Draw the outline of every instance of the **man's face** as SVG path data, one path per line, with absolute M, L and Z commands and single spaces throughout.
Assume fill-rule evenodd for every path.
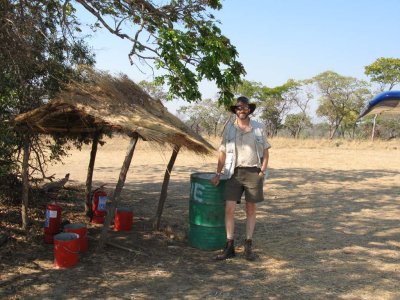
M 248 105 L 244 103 L 240 102 L 239 102 L 236 107 L 236 114 L 239 119 L 246 119 L 248 117 L 250 110 Z

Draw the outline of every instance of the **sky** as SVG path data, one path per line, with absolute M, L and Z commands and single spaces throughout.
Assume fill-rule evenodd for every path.
M 284 84 L 288 79 L 308 79 L 325 71 L 330 70 L 344 76 L 350 76 L 360 79 L 368 79 L 364 73 L 364 67 L 381 57 L 400 58 L 400 0 L 231 0 L 224 0 L 222 10 L 212 12 L 221 23 L 220 27 L 224 35 L 228 37 L 239 52 L 239 59 L 247 71 L 246 80 L 259 82 L 268 87 L 273 87 Z M 97 68 L 109 71 L 114 74 L 125 73 L 135 82 L 142 80 L 152 81 L 152 73 L 143 74 L 129 63 L 128 57 L 130 42 L 118 38 L 103 30 L 94 34 L 87 40 L 96 54 Z M 218 90 L 212 82 L 202 82 L 199 87 L 203 97 L 216 99 Z M 182 105 L 188 105 L 183 101 L 174 101 L 165 105 L 173 113 Z M 83 18 L 89 19 L 88 14 L 82 14 Z

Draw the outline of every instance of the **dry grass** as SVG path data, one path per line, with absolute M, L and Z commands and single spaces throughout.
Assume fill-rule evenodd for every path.
M 330 148 L 353 149 L 378 149 L 395 150 L 400 149 L 400 139 L 394 139 L 389 141 L 379 140 L 363 140 L 357 139 L 353 140 L 347 139 L 297 139 L 281 137 L 274 137 L 269 140 L 273 148 L 281 149 L 284 148 L 296 148 L 309 149 Z M 220 141 L 220 137 L 215 137 L 211 136 L 206 138 L 214 147 L 218 147 Z
M 400 139 L 394 139 L 389 141 L 379 140 L 372 141 L 370 140 L 358 140 L 336 139 L 331 140 L 329 139 L 296 139 L 280 137 L 275 137 L 268 140 L 272 146 L 272 149 L 290 149 L 294 148 L 301 149 L 335 149 L 372 150 L 376 149 L 383 150 L 400 150 Z M 106 144 L 103 149 L 112 150 L 119 150 L 129 143 L 129 137 L 119 135 L 115 135 L 112 139 L 105 138 Z M 138 150 L 166 150 L 173 149 L 168 144 L 160 145 L 156 143 L 140 141 L 137 145 Z M 205 138 L 214 148 L 218 149 L 221 139 L 220 137 L 206 136 Z M 86 145 L 83 149 L 89 149 L 91 145 Z
M 400 149 L 400 140 L 395 140 L 387 141 L 377 140 L 373 141 L 369 140 L 362 140 L 332 139 L 334 140 L 326 139 L 300 139 L 298 140 L 294 139 L 277 137 L 270 140 L 274 147 L 281 148 L 296 148 L 313 149 L 330 148 L 353 149 L 382 149 L 393 150 Z

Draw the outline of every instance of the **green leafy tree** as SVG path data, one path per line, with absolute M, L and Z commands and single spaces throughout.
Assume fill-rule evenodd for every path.
M 343 119 L 338 129 L 338 134 L 343 137 L 345 137 L 347 132 L 349 137 L 350 137 L 354 139 L 357 124 L 356 122 L 358 118 L 359 112 L 359 108 L 354 110 L 350 110 Z
M 94 64 L 94 57 L 90 54 L 88 46 L 81 39 L 71 36 L 77 25 L 76 19 L 70 14 L 71 8 L 69 4 L 56 1 L 11 1 L 1 0 L 0 21 L 0 67 L 2 71 L 0 75 L 0 117 L 1 127 L 0 138 L 4 149 L 12 149 L 12 151 L 2 151 L 0 155 L 2 163 L 1 170 L 5 173 L 9 173 L 10 169 L 15 167 L 15 160 L 10 153 L 15 153 L 21 146 L 21 140 L 11 128 L 10 120 L 16 115 L 33 109 L 44 103 L 53 96 L 72 78 L 77 79 L 76 66 L 80 64 Z M 54 151 L 53 156 L 57 157 Z
M 372 82 L 379 84 L 381 91 L 388 90 L 392 90 L 394 86 L 400 83 L 400 58 L 387 58 L 381 57 L 371 64 L 365 67 L 365 74 L 370 77 Z
M 367 83 L 352 77 L 348 77 L 342 76 L 332 71 L 327 71 L 316 76 L 312 79 L 316 86 L 320 96 L 319 101 L 319 106 L 317 110 L 317 115 L 326 118 L 330 126 L 330 131 L 329 138 L 332 139 L 345 118 L 351 118 L 351 115 L 358 115 L 364 104 L 371 96 Z
M 361 111 L 365 105 L 365 102 L 370 99 L 372 95 L 370 90 L 366 88 L 362 88 L 354 91 L 346 109 L 346 113 L 338 129 L 337 134 L 342 137 L 346 137 L 346 133 L 350 138 L 355 138 L 356 131 L 358 123 L 357 124 L 358 117 Z
M 191 127 L 194 130 L 198 133 L 204 132 L 209 135 L 217 136 L 219 129 L 222 128 L 230 113 L 225 110 L 224 107 L 219 105 L 217 101 L 208 99 L 199 102 L 195 105 L 186 106 L 182 106 L 177 112 L 183 114 L 189 118 L 187 122 Z
M 292 114 L 288 114 L 285 120 L 285 128 L 287 128 L 290 133 L 292 137 L 297 138 L 301 137 L 300 136 L 301 131 L 308 127 L 312 125 L 311 119 L 305 114 L 301 112 L 302 113 Z
M 241 83 L 235 90 L 236 95 L 242 95 L 251 98 L 259 100 L 261 91 L 264 86 L 259 82 L 244 80 Z
M 40 172 L 44 175 L 44 167 L 50 160 L 60 158 L 65 152 L 65 148 L 60 146 L 67 140 L 55 137 L 55 145 L 48 140 L 39 139 L 37 135 L 27 132 L 14 132 L 11 121 L 16 115 L 36 108 L 50 99 L 71 79 L 77 79 L 76 66 L 80 64 L 94 64 L 94 59 L 85 43 L 80 39 L 73 35 L 77 30 L 78 23 L 72 14 L 73 10 L 69 2 L 51 1 L 22 1 L 0 0 L 0 67 L 1 71 L 0 76 L 0 143 L 5 151 L 0 152 L 1 176 L 9 176 L 11 172 L 19 172 L 21 163 L 20 154 L 22 148 L 33 154 L 30 161 L 26 155 L 23 163 L 31 162 L 31 170 Z M 27 191 L 24 190 L 22 210 L 22 220 L 23 228 L 27 228 Z M 27 182 L 27 174 L 23 174 L 23 180 Z
M 223 35 L 217 21 L 211 11 L 222 9 L 221 1 L 217 0 L 203 1 L 204 0 L 139 1 L 121 0 L 117 1 L 111 0 L 75 0 L 97 18 L 96 26 L 102 26 L 114 35 L 132 42 L 132 47 L 128 56 L 131 64 L 135 65 L 139 68 L 144 64 L 163 71 L 154 80 L 159 84 L 169 85 L 168 98 L 178 97 L 190 102 L 202 99 L 197 83 L 203 79 L 214 81 L 220 90 L 219 102 L 226 105 L 230 103 L 233 97 L 232 90 L 240 81 L 240 77 L 245 74 L 244 66 L 237 60 L 238 52 L 227 37 Z
M 284 85 L 271 88 L 262 85 L 261 83 L 244 80 L 240 86 L 236 89 L 236 93 L 245 95 L 250 98 L 254 99 L 258 104 L 258 110 L 261 111 L 260 119 L 262 119 L 266 126 L 267 130 L 269 136 L 276 136 L 278 129 L 282 128 L 283 124 L 283 120 L 293 106 L 294 101 L 293 97 L 296 95 L 292 92 L 297 89 L 299 85 L 299 83 L 293 80 L 288 80 Z
M 396 58 L 385 58 L 381 57 L 371 64 L 365 67 L 365 74 L 371 78 L 371 81 L 377 83 L 380 87 L 380 91 L 388 90 L 392 90 L 394 86 L 398 85 L 400 82 L 400 59 Z M 372 132 L 371 137 L 373 141 L 374 138 L 378 115 L 376 113 L 372 121 Z M 398 121 L 400 118 L 397 117 Z
M 298 81 L 290 80 L 292 85 L 289 91 L 291 101 L 294 103 L 294 107 L 299 110 L 305 116 L 309 117 L 308 112 L 310 103 L 315 97 L 315 93 L 313 83 L 311 80 L 306 80 Z
M 140 86 L 150 95 L 154 98 L 159 100 L 162 101 L 166 101 L 167 99 L 167 94 L 164 90 L 162 86 L 153 81 L 153 82 L 143 80 L 138 83 L 139 87 Z
M 322 138 L 327 136 L 329 133 L 330 125 L 326 122 L 319 122 L 321 123 L 317 123 L 313 124 L 312 131 L 313 131 L 312 134 L 314 137 Z
M 385 139 L 391 139 L 400 137 L 400 124 L 399 119 L 397 116 L 391 115 L 387 115 L 382 118 L 379 128 L 381 135 L 381 137 Z
M 291 103 L 293 103 L 293 109 L 301 112 L 293 114 L 288 114 L 285 120 L 285 126 L 289 131 L 294 138 L 299 138 L 301 131 L 307 128 L 312 126 L 311 118 L 308 114 L 309 105 L 314 96 L 312 89 L 312 83 L 308 80 L 301 81 L 297 81 L 291 80 L 291 87 L 287 93 L 288 93 Z
M 400 138 L 400 124 L 398 116 L 387 114 L 389 115 L 381 115 L 379 121 L 376 125 L 375 130 L 375 137 L 388 140 L 395 138 Z M 373 116 L 369 117 L 368 116 L 365 118 L 365 122 L 360 123 L 359 128 L 360 129 L 358 133 L 361 137 L 365 138 L 371 135 L 371 131 L 373 127 L 373 121 L 372 123 Z

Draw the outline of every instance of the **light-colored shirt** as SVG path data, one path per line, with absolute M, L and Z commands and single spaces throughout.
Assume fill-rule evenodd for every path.
M 258 147 L 258 151 L 262 156 L 264 149 L 268 149 L 272 146 L 268 142 L 265 130 L 262 130 L 263 137 L 261 141 L 256 142 L 256 137 L 254 133 L 254 129 L 250 126 L 246 131 L 241 129 L 235 121 L 234 125 L 236 130 L 235 147 L 236 152 L 236 156 L 235 167 L 251 167 L 258 166 L 260 163 L 258 159 L 256 147 Z M 226 153 L 226 137 L 224 134 L 219 150 Z

